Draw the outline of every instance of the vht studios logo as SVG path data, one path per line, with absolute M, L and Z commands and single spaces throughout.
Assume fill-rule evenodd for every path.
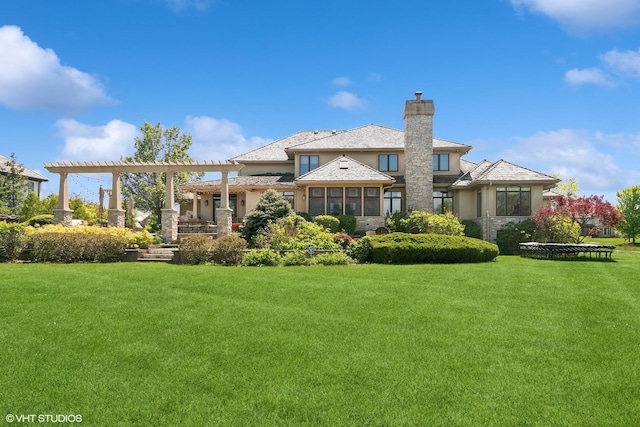
M 78 414 L 68 414 L 70 415 L 62 414 L 6 414 L 5 420 L 9 423 L 30 423 L 34 422 L 45 423 L 82 423 L 82 415 Z

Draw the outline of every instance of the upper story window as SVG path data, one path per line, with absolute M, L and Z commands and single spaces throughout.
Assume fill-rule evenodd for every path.
M 399 168 L 398 167 L 398 154 L 382 154 L 378 156 L 378 170 L 382 172 L 397 172 Z
M 433 170 L 436 171 L 446 171 L 450 170 L 449 163 L 449 154 L 434 154 L 433 157 Z
M 318 167 L 319 165 L 319 155 L 300 155 L 300 175 L 306 174 L 308 172 Z
M 531 213 L 531 187 L 510 186 L 508 187 L 496 187 L 496 216 L 529 216 Z

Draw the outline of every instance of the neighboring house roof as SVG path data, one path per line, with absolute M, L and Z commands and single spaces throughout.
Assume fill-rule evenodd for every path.
M 260 162 L 285 161 L 293 159 L 287 152 L 350 151 L 365 151 L 396 150 L 400 151 L 404 149 L 404 131 L 373 124 L 363 126 L 345 131 L 301 131 L 289 136 L 230 159 L 239 162 Z M 453 150 L 466 153 L 470 150 L 471 146 L 440 139 L 433 138 L 434 150 L 443 149 Z
M 23 170 L 22 175 L 34 181 L 47 181 L 49 179 L 40 174 L 23 166 Z M 11 159 L 4 156 L 0 154 L 0 173 L 6 173 L 10 170 L 8 164 L 10 163 Z
M 494 163 L 485 160 L 458 179 L 453 185 L 453 187 L 469 187 L 477 184 L 492 183 L 507 183 L 511 182 L 526 183 L 537 183 L 550 186 L 555 185 L 559 180 L 548 175 L 502 160 Z
M 314 182 L 325 182 L 329 181 L 338 182 L 373 182 L 386 183 L 390 184 L 394 182 L 394 178 L 381 172 L 350 157 L 345 155 L 333 159 L 327 163 L 295 179 L 295 181 L 304 184 Z
M 466 173 L 470 171 L 476 167 L 478 165 L 475 163 L 461 158 L 460 161 L 460 169 L 462 173 Z
M 296 187 L 293 181 L 294 177 L 290 174 L 284 175 L 270 175 L 248 176 L 239 176 L 227 178 L 229 187 L 256 188 L 267 188 L 279 189 L 288 188 L 292 189 Z M 185 191 L 196 191 L 200 192 L 207 191 L 219 190 L 221 186 L 221 179 L 189 183 L 181 185 L 180 188 Z

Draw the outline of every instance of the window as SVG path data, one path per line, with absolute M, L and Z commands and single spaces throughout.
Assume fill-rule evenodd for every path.
M 453 195 L 448 192 L 433 191 L 434 209 L 434 213 L 438 214 L 442 214 L 448 212 L 453 212 Z
M 279 193 L 290 203 L 292 209 L 294 209 L 294 207 L 295 193 L 292 191 L 284 191 Z
M 449 154 L 434 154 L 433 157 L 433 170 L 436 171 L 448 171 L 449 169 Z
M 530 187 L 509 186 L 511 187 L 496 187 L 496 216 L 529 216 L 531 213 L 531 191 Z
M 402 212 L 402 193 L 399 191 L 385 191 L 383 199 L 383 204 L 384 214 L 398 212 Z
M 343 188 L 328 188 L 327 206 L 328 206 L 327 214 L 332 215 L 343 215 Z
M 345 209 L 345 214 L 349 215 L 360 216 L 362 215 L 362 201 L 361 196 L 362 192 L 360 187 L 352 187 L 350 188 L 346 188 Z
M 300 175 L 305 174 L 319 166 L 319 155 L 300 155 Z
M 482 192 L 483 191 L 479 190 L 477 192 L 477 201 L 476 199 L 477 205 L 477 217 L 482 217 Z
M 314 216 L 321 215 L 325 215 L 325 209 L 324 188 L 309 188 L 309 215 Z
M 35 182 L 33 181 L 29 181 L 28 184 L 28 191 L 30 192 L 34 192 L 36 191 Z
M 364 202 L 364 216 L 380 216 L 380 196 L 379 198 L 380 189 L 376 187 L 370 187 L 364 189 L 365 193 Z
M 383 154 L 378 156 L 378 170 L 382 172 L 398 172 L 398 154 Z

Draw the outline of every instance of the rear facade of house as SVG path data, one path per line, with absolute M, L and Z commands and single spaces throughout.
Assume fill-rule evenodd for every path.
M 406 101 L 403 109 L 404 131 L 372 124 L 345 131 L 331 130 L 301 131 L 230 159 L 245 165 L 238 176 L 229 178 L 229 196 L 234 222 L 239 222 L 253 208 L 264 191 L 271 188 L 283 194 L 296 212 L 308 212 L 312 217 L 325 214 L 335 215 L 348 214 L 356 217 L 359 230 L 373 230 L 384 225 L 385 215 L 390 212 L 425 210 L 437 213 L 452 212 L 462 220 L 474 220 L 482 227 L 484 240 L 495 240 L 497 231 L 507 222 L 524 220 L 543 205 L 543 192 L 555 186 L 558 179 L 505 161 L 473 163 L 462 158 L 471 150 L 471 146 L 433 137 L 434 102 L 422 99 L 419 91 L 414 99 Z M 183 214 L 190 208 L 189 214 L 202 220 L 216 221 L 216 207 L 220 206 L 221 180 L 184 184 L 181 189 L 194 195 L 194 202 L 183 208 Z

